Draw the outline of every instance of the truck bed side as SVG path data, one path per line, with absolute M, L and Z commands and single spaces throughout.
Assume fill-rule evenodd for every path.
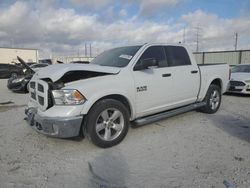
M 225 93 L 226 91 L 229 80 L 229 65 L 225 64 L 206 64 L 204 65 L 198 65 L 198 66 L 200 70 L 201 83 L 200 84 L 200 90 L 198 96 L 198 101 L 202 101 L 203 100 L 205 96 L 209 86 L 212 82 L 216 80 L 219 81 L 221 88 L 222 93 Z

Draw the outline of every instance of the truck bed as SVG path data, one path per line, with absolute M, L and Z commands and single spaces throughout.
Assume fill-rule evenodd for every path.
M 198 100 L 200 100 L 204 98 L 208 87 L 213 80 L 218 78 L 221 80 L 221 84 L 222 86 L 221 91 L 222 93 L 226 92 L 228 81 L 229 80 L 229 65 L 225 63 L 221 63 L 219 64 L 202 64 L 198 65 L 198 67 L 200 70 L 201 82 L 200 86 L 200 91 L 199 95 Z M 228 74 L 224 74 L 227 73 L 228 73 Z

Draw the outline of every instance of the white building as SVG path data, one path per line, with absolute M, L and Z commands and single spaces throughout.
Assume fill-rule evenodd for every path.
M 25 62 L 38 62 L 38 50 L 36 49 L 20 48 L 16 48 L 0 47 L 0 63 L 10 64 L 11 63 L 16 62 L 17 64 L 17 56 L 21 57 Z

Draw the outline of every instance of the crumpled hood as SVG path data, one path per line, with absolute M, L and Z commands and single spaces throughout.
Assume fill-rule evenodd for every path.
M 35 73 L 35 77 L 37 77 L 41 79 L 45 78 L 49 78 L 54 82 L 58 80 L 66 73 L 72 71 L 88 71 L 104 73 L 116 74 L 119 73 L 120 69 L 121 68 L 113 67 L 103 66 L 91 64 L 54 64 L 56 65 L 51 65 L 41 69 L 37 72 Z
M 232 73 L 231 76 L 231 80 L 240 81 L 250 80 L 250 73 L 242 73 L 236 72 L 238 73 Z

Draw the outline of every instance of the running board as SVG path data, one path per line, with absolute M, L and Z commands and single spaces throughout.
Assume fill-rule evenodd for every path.
M 206 103 L 204 102 L 198 102 L 200 103 L 196 103 L 186 106 L 172 110 L 162 112 L 162 113 L 155 114 L 150 116 L 144 117 L 137 119 L 136 120 L 132 122 L 132 127 L 138 127 L 143 125 L 152 123 L 166 118 L 170 117 L 187 112 L 193 110 L 200 108 L 206 105 Z

